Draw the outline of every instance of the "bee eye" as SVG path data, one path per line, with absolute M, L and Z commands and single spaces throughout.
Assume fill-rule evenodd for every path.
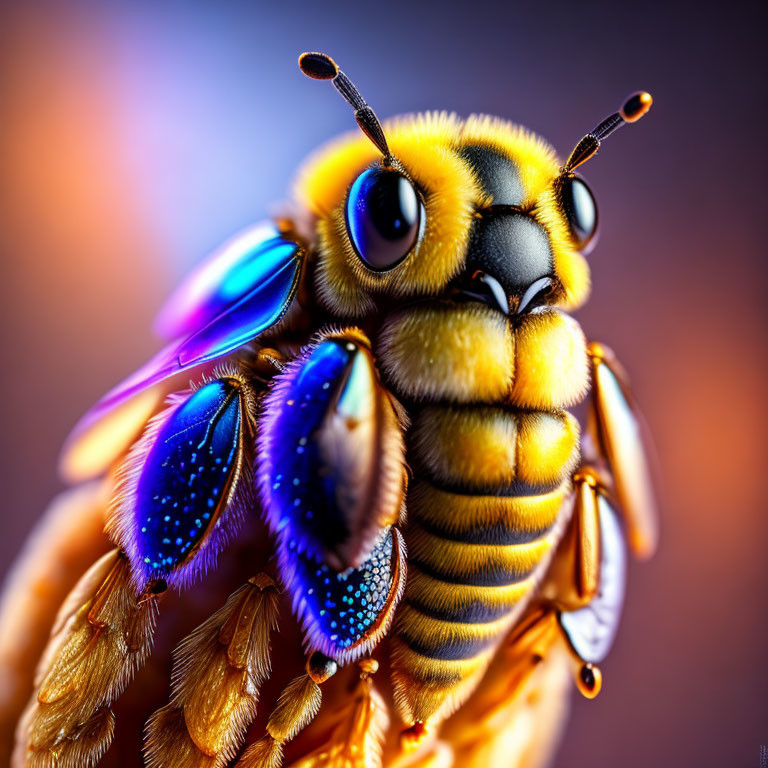
M 597 230 L 598 218 L 596 202 L 594 196 L 584 180 L 577 176 L 569 176 L 563 182 L 560 193 L 561 204 L 566 216 L 572 236 L 580 250 L 585 251 L 593 243 Z
M 354 182 L 350 190 L 346 207 L 347 228 L 354 248 L 364 263 L 373 270 L 386 270 L 393 267 L 405 258 L 417 242 L 422 232 L 425 216 L 422 203 L 411 182 L 402 174 L 393 170 L 375 168 L 364 171 Z
M 552 279 L 548 277 L 544 277 L 535 281 L 527 288 L 520 301 L 515 311 L 515 314 L 521 314 L 543 304 L 551 291 L 553 283 Z

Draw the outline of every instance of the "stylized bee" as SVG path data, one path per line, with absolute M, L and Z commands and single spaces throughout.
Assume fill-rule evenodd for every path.
M 582 305 L 589 291 L 586 253 L 596 241 L 597 211 L 592 193 L 575 170 L 596 153 L 604 137 L 648 111 L 651 96 L 638 92 L 579 142 L 563 166 L 541 138 L 493 117 L 425 113 L 381 124 L 349 79 L 324 54 L 306 53 L 299 64 L 309 77 L 330 80 L 351 106 L 364 135 L 345 136 L 313 157 L 299 175 L 294 213 L 239 234 L 192 275 L 161 312 L 159 328 L 172 342 L 155 358 L 101 401 L 77 428 L 64 453 L 63 467 L 69 479 L 107 478 L 53 509 L 7 587 L 0 652 L 7 683 L 3 719 L 17 721 L 13 766 L 88 766 L 97 764 L 113 739 L 116 719 L 111 708 L 151 652 L 159 604 L 168 585 L 202 601 L 190 587 L 226 566 L 234 592 L 176 648 L 169 702 L 148 718 L 143 756 L 148 767 L 208 766 L 539 765 L 553 748 L 570 674 L 588 698 L 600 690 L 599 663 L 610 649 L 623 601 L 625 529 L 633 552 L 646 557 L 656 546 L 655 513 L 639 429 L 623 373 L 606 347 L 588 343 L 567 311 Z M 113 547 L 75 585 L 55 621 L 45 608 L 45 591 L 68 589 L 61 538 L 76 550 L 79 536 L 103 513 Z M 584 398 L 591 384 L 587 440 L 568 410 Z M 30 659 L 42 651 L 35 638 L 52 632 L 32 680 Z M 302 636 L 305 662 L 289 638 Z M 283 692 L 267 692 L 270 676 Z

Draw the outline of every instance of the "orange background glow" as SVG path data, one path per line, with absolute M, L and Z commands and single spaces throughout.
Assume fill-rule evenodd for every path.
M 226 2 L 5 4 L 0 12 L 0 64 L 3 70 L 0 163 L 2 396 L 0 573 L 5 573 L 46 503 L 61 488 L 55 473 L 58 450 L 69 429 L 92 402 L 157 349 L 150 325 L 159 304 L 190 266 L 240 227 L 262 218 L 285 193 L 301 159 L 322 141 L 353 126 L 351 114 L 329 88 L 302 79 L 294 60 L 302 49 L 333 52 L 381 115 L 431 108 L 490 112 L 526 124 L 551 140 L 563 154 L 630 91 L 645 88 L 655 96 L 654 109 L 642 123 L 616 134 L 584 171 L 600 203 L 602 239 L 590 258 L 594 281 L 592 300 L 577 316 L 588 336 L 611 345 L 628 370 L 656 441 L 660 471 L 661 549 L 652 563 L 631 567 L 626 609 L 616 647 L 604 666 L 604 690 L 594 702 L 576 700 L 556 766 L 758 766 L 759 745 L 768 743 L 768 560 L 766 354 L 768 254 L 765 247 L 766 125 L 763 12 L 756 3 L 586 4 L 444 3 L 420 6 L 319 3 L 307 8 Z

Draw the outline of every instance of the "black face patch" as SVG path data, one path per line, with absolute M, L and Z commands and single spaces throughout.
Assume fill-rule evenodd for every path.
M 518 206 L 522 204 L 524 199 L 524 191 L 517 166 L 509 158 L 486 146 L 472 145 L 464 148 L 460 153 L 469 163 L 478 180 L 486 193 L 492 196 L 492 204 Z
M 467 260 L 470 270 L 482 270 L 500 282 L 508 296 L 521 295 L 533 281 L 553 273 L 552 253 L 546 232 L 540 225 L 525 215 L 512 212 L 503 212 L 484 216 L 476 221 L 471 236 Z

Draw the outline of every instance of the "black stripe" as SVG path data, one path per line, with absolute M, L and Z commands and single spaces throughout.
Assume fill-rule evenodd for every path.
M 415 516 L 419 526 L 428 533 L 446 540 L 466 544 L 495 545 L 499 546 L 528 544 L 540 539 L 546 535 L 554 526 L 554 522 L 548 526 L 530 531 L 510 528 L 502 523 L 498 523 L 488 526 L 476 526 L 465 532 L 458 532 L 443 528 L 438 524 L 422 519 L 417 510 Z
M 513 610 L 514 606 L 505 605 L 493 606 L 485 603 L 478 599 L 460 608 L 450 610 L 426 605 L 425 603 L 417 599 L 409 598 L 406 603 L 429 617 L 449 622 L 460 623 L 490 623 L 503 618 Z
M 494 205 L 520 206 L 525 200 L 525 189 L 522 183 L 518 166 L 510 159 L 493 148 L 488 146 L 473 144 L 463 148 L 460 153 L 468 162 L 485 192 L 492 197 Z
M 478 638 L 462 642 L 446 643 L 439 645 L 422 643 L 422 642 L 408 637 L 401 628 L 400 635 L 403 641 L 415 652 L 432 659 L 446 661 L 473 659 L 496 642 L 497 636 Z
M 523 572 L 516 571 L 500 568 L 494 568 L 487 565 L 480 567 L 472 573 L 458 576 L 440 571 L 412 556 L 408 560 L 427 575 L 449 584 L 460 584 L 468 586 L 506 586 L 522 582 L 526 579 L 535 571 L 539 564 L 538 562 L 531 568 Z
M 460 481 L 452 482 L 446 482 L 437 478 L 431 470 L 420 462 L 413 462 L 417 464 L 414 473 L 420 480 L 428 483 L 438 490 L 456 495 L 471 496 L 512 497 L 528 497 L 545 495 L 559 489 L 568 475 L 567 466 L 563 471 L 562 476 L 556 480 L 546 484 L 533 484 L 522 481 L 517 481 L 505 486 L 493 486 L 471 485 Z

